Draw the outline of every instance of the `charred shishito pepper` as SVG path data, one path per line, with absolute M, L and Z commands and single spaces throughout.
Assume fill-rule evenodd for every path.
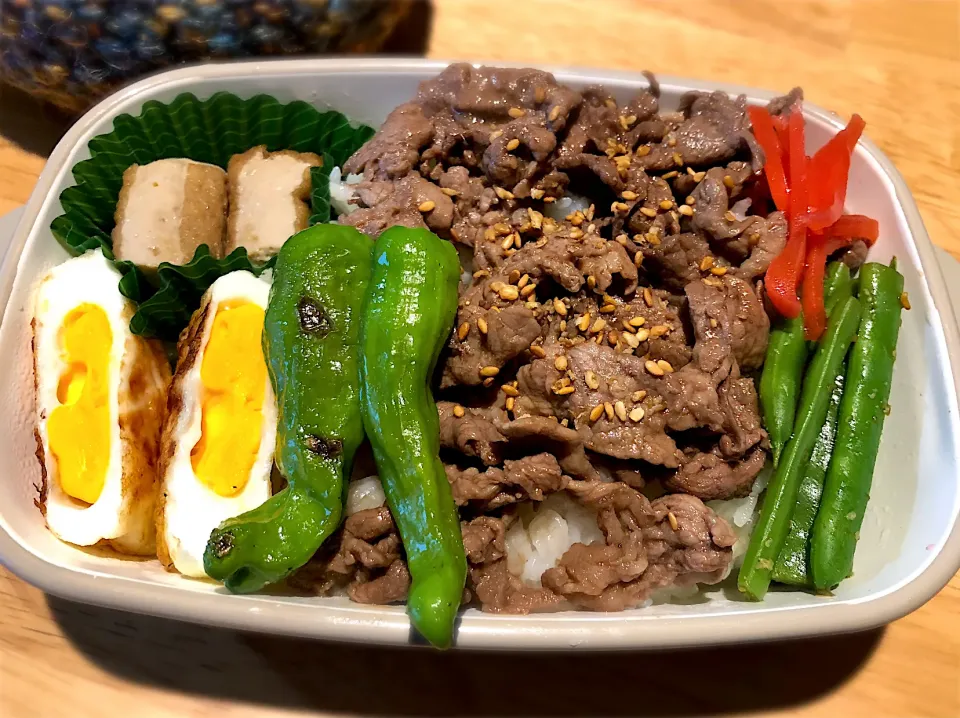
M 258 508 L 227 521 L 211 534 L 204 556 L 204 569 L 210 577 L 224 581 L 229 590 L 245 594 L 281 580 L 306 562 L 340 523 L 346 482 L 355 452 L 364 437 L 360 408 L 359 363 L 360 316 L 371 273 L 371 241 L 354 228 L 330 224 L 311 227 L 288 240 L 279 252 L 263 333 L 263 351 L 279 405 L 276 462 L 289 485 Z
M 448 338 L 456 313 L 460 267 L 455 248 L 426 230 L 394 227 L 379 236 L 374 249 L 373 272 L 361 327 L 361 385 L 364 426 L 371 443 L 386 497 L 403 542 L 412 582 L 406 608 L 415 627 L 433 646 L 449 647 L 466 577 L 466 560 L 457 512 L 439 455 L 439 417 L 429 386 L 438 355 Z

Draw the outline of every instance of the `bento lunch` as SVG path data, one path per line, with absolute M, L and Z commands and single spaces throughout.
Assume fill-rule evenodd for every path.
M 890 395 L 901 316 L 910 306 L 898 266 L 868 260 L 883 227 L 874 218 L 844 213 L 851 158 L 865 125 L 859 116 L 809 156 L 799 88 L 760 107 L 721 92 L 690 92 L 675 111 L 661 110 L 656 77 L 624 104 L 600 86 L 574 91 L 545 71 L 457 65 L 444 69 L 374 129 L 300 102 L 217 94 L 203 101 L 189 94 L 116 118 L 114 132 L 90 140 L 90 159 L 77 164 L 51 232 L 74 256 L 36 278 L 32 316 L 37 456 L 44 476 L 37 504 L 54 536 L 70 544 L 153 558 L 185 581 L 219 582 L 232 593 L 275 592 L 405 606 L 413 627 L 434 647 L 453 645 L 458 612 L 469 606 L 504 615 L 576 610 L 612 612 L 691 600 L 710 586 L 729 585 L 745 600 L 762 601 L 770 589 L 827 594 L 851 575 Z

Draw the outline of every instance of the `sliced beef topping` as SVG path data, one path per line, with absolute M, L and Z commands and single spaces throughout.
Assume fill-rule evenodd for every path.
M 783 212 L 773 212 L 765 218 L 757 217 L 746 235 L 751 248 L 749 257 L 733 272 L 744 280 L 750 281 L 764 274 L 772 261 L 783 249 L 786 244 L 788 232 L 787 220 Z
M 443 193 L 439 187 L 417 175 L 411 174 L 395 182 L 376 181 L 361 183 L 357 190 L 364 206 L 340 218 L 340 223 L 354 226 L 374 238 L 385 229 L 395 225 L 411 227 L 426 227 L 435 232 L 443 232 L 450 228 L 453 218 L 453 204 L 450 197 Z M 421 212 L 418 208 L 431 201 L 434 208 L 428 212 Z
M 437 405 L 440 424 L 440 443 L 441 447 L 458 451 L 466 456 L 479 458 L 486 466 L 495 466 L 501 462 L 503 446 L 507 440 L 497 429 L 490 410 L 466 408 L 450 401 L 439 401 Z
M 657 285 L 673 291 L 681 291 L 690 283 L 700 279 L 704 259 L 712 254 L 709 244 L 700 234 L 688 232 L 683 234 L 667 235 L 655 243 L 647 242 L 642 244 L 643 266 L 648 275 Z
M 489 468 L 481 472 L 473 466 L 462 470 L 449 465 L 445 467 L 455 501 L 459 507 L 472 502 L 481 502 L 489 510 L 508 504 L 528 499 L 541 502 L 545 495 L 562 490 L 567 482 L 555 457 L 550 454 L 542 453 L 515 460 L 505 460 L 503 469 Z
M 722 580 L 729 571 L 732 560 L 732 547 L 736 542 L 736 536 L 730 527 L 698 498 L 683 494 L 670 494 L 657 499 L 650 505 L 657 523 L 644 529 L 650 562 L 666 567 L 680 579 L 677 583 L 712 583 Z
M 759 298 L 748 284 L 737 277 L 724 276 L 719 278 L 713 277 L 690 283 L 685 289 L 695 336 L 694 358 L 700 368 L 709 373 L 720 373 L 724 375 L 729 372 L 728 362 L 731 356 L 746 371 L 762 366 L 769 335 L 769 320 Z
M 751 154 L 758 169 L 762 166 L 763 155 L 749 129 L 749 122 L 746 111 L 746 97 L 741 95 L 733 100 L 724 92 L 700 93 L 694 92 L 681 99 L 681 109 L 687 118 L 675 131 L 676 144 L 674 148 L 686 165 L 699 166 L 711 165 L 732 160 L 741 149 L 746 148 Z
M 420 150 L 430 142 L 434 134 L 433 126 L 421 107 L 416 103 L 406 103 L 396 108 L 390 113 L 373 138 L 360 148 L 343 166 L 344 173 L 364 174 L 370 179 L 394 179 L 406 175 L 418 162 Z
M 742 460 L 726 461 L 719 451 L 705 452 L 696 452 L 686 456 L 682 465 L 673 476 L 667 480 L 666 485 L 670 489 L 692 495 L 704 500 L 728 499 L 747 495 L 766 460 L 766 453 L 757 447 Z
M 766 434 L 763 430 L 759 410 L 757 392 L 752 379 L 740 377 L 730 377 L 720 385 L 718 392 L 720 408 L 724 415 L 724 436 L 720 438 L 719 447 L 724 457 L 740 457 L 750 449 L 766 440 Z
M 509 440 L 511 448 L 525 451 L 532 448 L 545 449 L 551 454 L 556 457 L 563 472 L 577 478 L 591 480 L 600 480 L 600 474 L 588 458 L 584 448 L 583 439 L 577 431 L 561 424 L 556 419 L 540 416 L 523 416 L 510 421 L 504 421 L 499 426 L 500 431 Z
M 775 98 L 768 103 L 768 109 L 771 114 L 776 115 L 780 115 L 785 113 L 795 105 L 803 100 L 803 90 L 799 87 L 795 87 L 786 95 Z

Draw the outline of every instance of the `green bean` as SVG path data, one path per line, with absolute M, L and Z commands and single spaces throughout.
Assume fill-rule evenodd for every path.
M 819 433 L 799 485 L 797 501 L 790 521 L 788 533 L 774 568 L 773 581 L 798 586 L 813 586 L 809 571 L 809 537 L 819 508 L 823 484 L 828 468 L 836 434 L 839 406 L 842 394 L 846 367 L 845 363 L 834 379 L 826 419 Z
M 850 297 L 829 317 L 826 332 L 804 377 L 795 433 L 785 447 L 783 457 L 766 491 L 760 516 L 752 534 L 738 582 L 739 590 L 752 600 L 761 600 L 768 589 L 775 562 L 782 548 L 796 501 L 800 477 L 827 414 L 831 383 L 838 372 L 859 325 L 860 305 L 856 298 Z
M 808 357 L 816 348 L 816 342 L 805 342 L 803 328 L 803 315 L 791 320 L 780 319 L 771 330 L 759 390 L 765 428 L 770 436 L 774 465 L 778 466 L 781 453 L 793 430 L 803 373 Z M 834 262 L 829 266 L 824 282 L 825 308 L 828 316 L 833 308 L 852 294 L 852 281 L 849 268 L 841 262 Z
M 811 535 L 810 557 L 813 582 L 817 589 L 830 589 L 850 575 L 859 534 L 868 499 L 891 388 L 893 367 L 900 324 L 904 278 L 894 268 L 875 263 L 863 265 L 860 276 L 860 296 L 864 309 L 857 340 L 850 353 L 848 378 L 840 405 L 837 436 L 821 499 L 821 505 Z

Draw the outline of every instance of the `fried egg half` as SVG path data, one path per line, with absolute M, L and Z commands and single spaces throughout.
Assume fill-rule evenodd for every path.
M 194 577 L 204 577 L 203 554 L 211 531 L 225 520 L 259 506 L 271 496 L 271 474 L 276 438 L 277 408 L 261 347 L 264 316 L 268 301 L 269 284 L 246 271 L 237 271 L 219 278 L 210 287 L 178 344 L 178 364 L 173 380 L 163 432 L 161 462 L 162 489 L 157 516 L 158 556 L 167 568 Z
M 37 288 L 32 325 L 36 397 L 36 434 L 43 478 L 39 504 L 51 531 L 63 541 L 87 547 L 104 541 L 125 554 L 148 555 L 155 551 L 154 515 L 158 483 L 157 477 L 160 437 L 170 377 L 169 365 L 159 343 L 131 334 L 128 326 L 136 308 L 118 289 L 120 274 L 98 249 L 58 265 L 45 275 Z

